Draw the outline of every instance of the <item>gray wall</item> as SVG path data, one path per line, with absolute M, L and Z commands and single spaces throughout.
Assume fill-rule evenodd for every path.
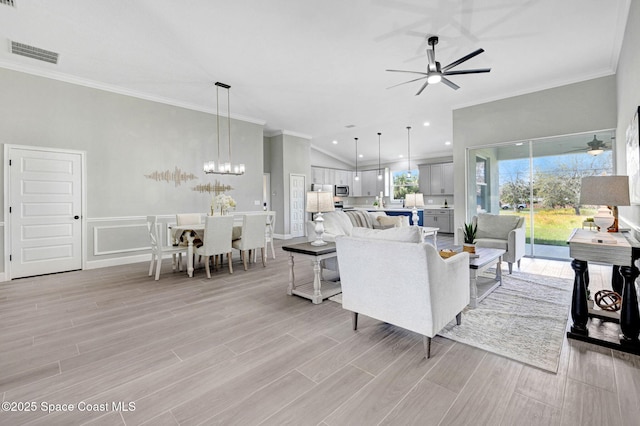
M 356 166 L 339 160 L 331 156 L 312 148 L 310 150 L 310 165 L 317 167 L 332 168 L 346 170 L 354 170 Z M 308 182 L 309 185 L 312 182 Z
M 263 125 L 237 120 L 231 122 L 232 160 L 246 164 L 246 175 L 218 177 L 204 174 L 202 170 L 203 161 L 217 158 L 215 115 L 204 113 L 4 69 L 0 69 L 0 143 L 86 151 L 86 176 L 87 210 L 84 215 L 87 225 L 88 244 L 85 250 L 87 260 L 97 266 L 109 264 L 108 259 L 141 255 L 143 251 L 133 249 L 148 246 L 143 217 L 149 214 L 165 215 L 164 221 L 169 221 L 179 212 L 208 212 L 211 194 L 192 191 L 197 184 L 220 182 L 234 187 L 228 193 L 236 199 L 238 211 L 259 210 L 254 201 L 262 199 L 263 154 Z M 194 174 L 196 178 L 177 185 L 173 182 L 157 181 L 144 177 L 156 171 L 176 170 Z M 221 126 L 221 155 L 226 159 L 227 149 L 226 117 Z M 133 238 L 123 238 L 128 229 Z
M 285 132 L 265 139 L 269 146 L 271 161 L 272 208 L 276 211 L 276 218 L 275 235 L 280 238 L 290 238 L 290 219 L 289 215 L 290 193 L 290 174 L 297 174 L 305 176 L 307 189 L 309 188 L 310 180 L 311 157 L 310 140 L 302 137 L 290 135 Z
M 613 128 L 617 125 L 616 104 L 616 79 L 614 75 L 586 81 L 460 109 L 453 111 L 454 166 L 455 172 L 454 184 L 456 196 L 455 215 L 456 228 L 462 225 L 467 218 L 466 205 L 473 202 L 474 193 L 467 194 L 467 199 L 461 196 L 465 193 L 466 158 L 466 148 L 496 143 L 531 139 L 596 130 Z
M 625 139 L 626 130 L 630 123 L 637 108 L 640 104 L 640 55 L 638 55 L 638 45 L 640 41 L 640 2 L 633 1 L 630 6 L 629 15 L 617 71 L 617 140 L 616 161 L 618 174 L 627 174 Z M 632 206 L 630 207 L 621 207 L 619 214 L 625 225 L 633 227 L 636 232 L 636 238 L 640 238 L 640 206 Z

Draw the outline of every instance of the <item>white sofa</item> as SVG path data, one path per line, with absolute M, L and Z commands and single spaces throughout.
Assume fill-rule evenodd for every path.
M 410 330 L 423 335 L 426 357 L 430 357 L 431 338 L 455 317 L 459 326 L 461 319 L 461 312 L 468 304 L 470 300 L 469 267 L 469 254 L 462 253 L 443 260 L 434 246 L 427 243 L 412 243 L 378 240 L 374 234 L 367 239 L 350 236 L 340 236 L 336 238 L 337 254 L 342 290 L 342 307 L 353 312 L 353 328 L 357 330 L 357 315 L 362 314 Z M 419 240 L 418 229 L 413 227 Z M 378 236 L 388 231 L 380 231 Z
M 369 212 L 361 210 L 345 211 L 338 210 L 329 212 L 323 214 L 324 226 L 323 240 L 329 242 L 334 242 L 337 235 L 351 235 L 353 228 L 386 229 L 392 227 L 400 227 L 409 226 L 408 216 L 387 216 L 385 212 Z M 315 230 L 315 223 L 312 221 L 306 221 L 307 238 L 311 241 L 315 240 L 316 235 Z M 383 218 L 378 221 L 378 217 Z
M 512 215 L 480 214 L 472 218 L 472 223 L 477 225 L 476 239 L 475 243 L 477 247 L 495 248 L 507 250 L 502 260 L 508 262 L 509 273 L 512 274 L 513 264 L 517 262 L 518 268 L 520 267 L 520 260 L 525 254 L 526 239 L 525 232 L 525 222 L 523 217 Z M 462 230 L 460 227 L 458 235 L 462 235 Z

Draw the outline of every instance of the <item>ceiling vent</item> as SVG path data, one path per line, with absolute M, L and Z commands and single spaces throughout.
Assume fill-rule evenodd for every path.
M 9 5 L 7 6 L 16 7 L 15 2 L 12 0 L 0 0 L 0 4 Z
M 353 124 L 349 124 L 349 125 L 344 126 L 347 128 L 353 128 L 357 127 Z
M 57 64 L 59 55 L 58 53 L 35 47 L 21 43 L 11 41 L 11 52 L 15 54 L 20 55 L 34 59 L 51 63 Z

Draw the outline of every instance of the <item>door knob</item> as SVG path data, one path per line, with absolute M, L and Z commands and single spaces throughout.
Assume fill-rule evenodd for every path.
M 80 218 L 77 214 L 76 216 L 75 214 L 74 219 L 76 219 L 76 220 Z

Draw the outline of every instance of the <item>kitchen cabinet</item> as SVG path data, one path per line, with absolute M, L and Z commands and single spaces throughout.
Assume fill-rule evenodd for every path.
M 312 167 L 311 170 L 311 179 L 313 184 L 324 184 L 324 170 L 326 169 L 319 167 Z
M 377 170 L 369 170 L 361 172 L 361 196 L 374 196 L 379 195 L 380 191 L 378 188 Z
M 424 209 L 424 226 L 429 227 L 435 227 L 440 228 L 438 232 L 443 233 L 454 233 L 453 226 L 453 209 Z
M 426 195 L 453 195 L 454 189 L 453 181 L 454 173 L 453 163 L 438 163 L 434 164 L 419 165 L 419 187 L 421 192 Z

